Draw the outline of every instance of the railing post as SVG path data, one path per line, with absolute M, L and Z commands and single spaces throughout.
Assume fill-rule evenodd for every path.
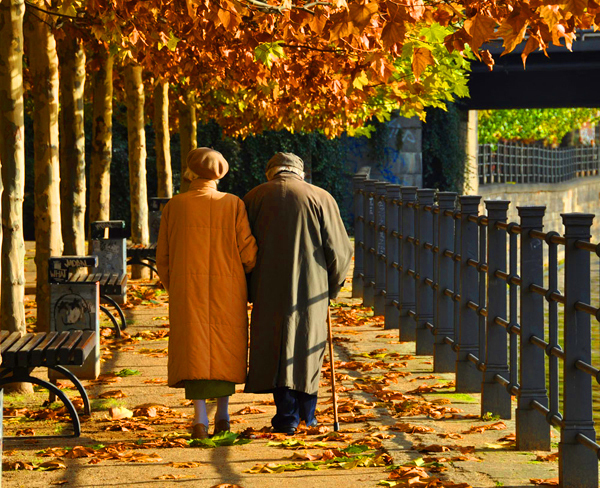
M 365 189 L 363 198 L 364 231 L 364 270 L 363 293 L 363 307 L 372 307 L 374 304 L 375 264 L 375 231 L 374 227 L 375 209 L 375 180 L 365 179 Z
M 410 237 L 415 237 L 415 223 L 413 206 L 415 202 L 417 187 L 401 187 L 402 205 L 401 209 L 402 215 L 402 235 L 401 258 L 400 287 L 401 293 L 400 326 L 399 337 L 400 341 L 416 341 L 416 326 L 412 317 L 408 315 L 408 310 L 414 310 L 415 306 L 415 279 L 407 272 L 410 270 L 415 270 L 415 260 L 414 245 L 410 242 L 406 240 Z
M 431 189 L 418 189 L 417 194 L 418 205 L 416 209 L 417 231 L 416 239 L 416 269 L 417 273 L 415 277 L 416 289 L 416 355 L 433 355 L 434 337 L 426 325 L 428 323 L 433 324 L 433 288 L 426 283 L 425 279 L 433 280 L 434 276 L 433 259 L 433 211 L 425 209 L 426 205 L 432 207 L 435 191 Z M 425 247 L 426 243 L 432 246 L 429 249 Z
M 541 240 L 530 236 L 532 230 L 542 231 L 545 206 L 525 206 L 517 207 L 520 218 L 520 271 L 521 275 L 520 296 L 520 316 L 521 335 L 519 355 L 519 383 L 518 406 L 516 412 L 516 432 L 517 450 L 550 450 L 550 426 L 545 417 L 533 407 L 532 402 L 536 401 L 548 408 L 548 397 L 546 388 L 545 359 L 544 351 L 531 342 L 530 337 L 534 336 L 544 339 L 544 297 L 530 290 L 532 284 L 543 285 L 543 244 Z
M 387 232 L 386 251 L 387 274 L 386 281 L 385 329 L 399 329 L 399 276 L 398 269 L 400 260 L 399 255 L 399 242 L 398 238 L 399 232 L 398 205 L 400 201 L 400 185 L 392 184 L 388 184 L 387 189 L 386 212 L 385 212 Z
M 507 332 L 505 328 L 495 322 L 496 318 L 507 320 L 507 282 L 496 276 L 496 271 L 507 272 L 507 235 L 505 230 L 496 227 L 497 222 L 506 223 L 510 201 L 490 200 L 485 201 L 488 218 L 487 237 L 487 294 L 486 343 L 484 360 L 486 368 L 483 374 L 481 405 L 481 412 L 482 416 L 489 412 L 504 419 L 510 419 L 512 411 L 511 404 L 511 395 L 507 391 L 505 386 L 495 381 L 495 376 L 500 375 L 504 378 L 508 378 L 509 369 L 508 364 Z
M 375 276 L 374 315 L 380 316 L 385 314 L 386 280 L 386 233 L 385 218 L 387 186 L 387 182 L 378 181 L 375 185 L 376 189 L 375 204 Z
M 364 224 L 365 218 L 363 201 L 364 195 L 364 183 L 366 179 L 366 175 L 356 175 L 353 177 L 354 197 L 354 228 L 355 246 L 354 267 L 352 283 L 352 298 L 362 298 L 363 294 L 364 272 Z
M 445 215 L 446 211 L 454 211 L 457 194 L 452 192 L 438 192 L 437 197 L 439 210 L 438 221 L 438 228 L 434 231 L 438 233 L 438 285 L 435 296 L 436 304 L 436 313 L 434 319 L 434 366 L 433 371 L 438 373 L 447 372 L 454 372 L 455 368 L 456 354 L 449 343 L 445 343 L 445 336 L 454 339 L 454 302 L 450 296 L 446 295 L 445 290 L 453 291 L 454 285 L 454 262 L 451 257 L 444 255 L 445 251 L 454 252 L 454 219 L 452 215 Z
M 581 361 L 591 365 L 591 337 L 590 314 L 575 309 L 576 302 L 590 303 L 590 252 L 576 247 L 577 240 L 588 241 L 594 214 L 562 214 L 565 231 L 565 303 L 564 307 L 563 420 L 559 445 L 559 480 L 563 488 L 588 487 L 598 487 L 598 459 L 595 452 L 577 441 L 579 433 L 594 442 L 596 438 L 593 419 L 592 386 L 592 376 L 576 367 L 576 362 Z
M 460 222 L 460 281 L 459 321 L 458 346 L 456 364 L 456 392 L 479 392 L 481 387 L 481 373 L 469 358 L 469 354 L 473 354 L 481 359 L 479 355 L 479 317 L 477 313 L 467 307 L 467 303 L 471 301 L 477 303 L 479 295 L 478 285 L 479 275 L 478 270 L 467 263 L 471 259 L 477 261 L 479 257 L 478 252 L 478 245 L 479 231 L 477 223 L 470 222 L 468 216 L 477 216 L 480 196 L 459 196 L 461 217 Z

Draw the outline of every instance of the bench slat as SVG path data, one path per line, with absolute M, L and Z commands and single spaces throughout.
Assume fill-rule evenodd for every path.
M 58 359 L 60 364 L 65 365 L 70 364 L 70 357 L 73 350 L 79 341 L 83 334 L 83 331 L 79 330 L 75 331 L 71 331 L 68 340 L 64 344 L 60 346 Z
M 46 334 L 46 336 L 43 341 L 36 346 L 30 354 L 29 362 L 31 366 L 39 366 L 43 364 L 44 360 L 44 351 L 49 344 L 58 336 L 58 332 L 53 331 Z
M 63 331 L 56 338 L 46 349 L 44 354 L 46 365 L 54 366 L 54 365 L 58 364 L 58 351 L 60 346 L 69 338 L 70 332 L 68 331 Z
M 0 343 L 4 341 L 10 334 L 10 332 L 6 330 L 2 330 L 4 331 L 0 331 Z
M 75 349 L 73 353 L 72 361 L 74 365 L 82 365 L 89 355 L 94 348 L 96 343 L 96 335 L 95 331 L 84 331 L 81 339 Z
M 35 333 L 26 333 L 18 340 L 8 348 L 6 352 L 2 353 L 3 365 L 7 367 L 16 367 L 16 355 L 19 350 L 24 346 L 34 337 Z
M 22 336 L 21 332 L 16 331 L 18 332 L 12 332 L 2 343 L 0 350 L 0 353 L 3 357 L 5 353 L 16 341 L 18 341 L 21 337 Z
M 29 366 L 29 356 L 31 351 L 47 337 L 47 333 L 43 332 L 40 332 L 35 334 L 33 338 L 24 346 L 17 352 L 16 362 L 16 366 L 20 367 L 24 367 Z
M 104 286 L 106 285 L 108 281 L 111 276 L 110 274 L 102 274 L 100 281 L 100 286 Z

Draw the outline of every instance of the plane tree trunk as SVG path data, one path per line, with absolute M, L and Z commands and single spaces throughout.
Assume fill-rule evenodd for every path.
M 131 64 L 125 68 L 125 84 L 127 113 L 128 147 L 130 189 L 131 223 L 131 239 L 133 245 L 149 246 L 149 231 L 146 173 L 146 144 L 144 122 L 144 88 L 142 80 L 142 66 Z M 132 279 L 146 278 L 149 276 L 148 269 L 134 264 L 132 268 Z
M 25 18 L 25 36 L 32 80 L 38 81 L 32 86 L 32 96 L 34 103 L 33 121 L 34 135 L 34 170 L 35 174 L 34 195 L 35 204 L 34 209 L 36 249 L 35 259 L 37 276 L 36 280 L 37 324 L 37 331 L 49 331 L 50 309 L 48 274 L 48 260 L 50 256 L 62 256 L 63 246 L 61 231 L 59 147 L 59 129 L 58 125 L 59 93 L 58 61 L 55 39 L 50 25 L 53 21 L 48 14 L 36 10 L 35 16 L 28 14 Z M 45 2 L 38 0 L 34 3 L 45 10 Z
M 86 205 L 85 156 L 84 107 L 85 64 L 86 58 L 81 42 L 75 38 L 67 38 L 59 44 L 61 109 L 60 116 L 60 180 L 62 236 L 64 243 L 64 254 L 69 255 L 85 255 L 85 224 L 84 220 Z

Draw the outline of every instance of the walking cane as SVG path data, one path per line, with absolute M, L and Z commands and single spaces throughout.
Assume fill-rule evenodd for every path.
M 332 335 L 331 317 L 329 305 L 328 303 L 327 315 L 328 337 L 329 344 L 330 362 L 331 377 L 332 393 L 333 407 L 334 417 L 334 430 L 335 432 L 339 431 L 338 410 L 336 394 L 335 378 L 334 357 L 334 353 Z

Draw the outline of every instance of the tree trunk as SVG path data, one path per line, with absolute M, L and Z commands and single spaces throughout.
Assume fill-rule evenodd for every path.
M 183 179 L 187 165 L 186 161 L 188 153 L 197 147 L 197 126 L 195 102 L 195 98 L 193 93 L 189 92 L 185 94 L 185 102 L 179 102 L 179 114 L 181 154 L 181 179 L 180 194 L 188 190 L 189 182 Z
M 59 45 L 60 61 L 60 85 L 61 101 L 60 124 L 60 179 L 62 235 L 64 243 L 64 255 L 85 255 L 85 224 L 84 220 L 86 204 L 85 159 L 84 104 L 85 66 L 85 54 L 81 42 L 74 38 L 63 40 Z
M 48 257 L 62 255 L 63 246 L 61 232 L 59 158 L 59 139 L 58 116 L 59 101 L 58 60 L 56 50 L 56 43 L 49 24 L 52 20 L 49 15 L 36 11 L 35 15 L 26 15 L 26 38 L 31 77 L 35 82 L 32 89 L 32 96 L 34 103 L 33 123 L 34 135 L 35 208 L 34 208 L 36 251 L 35 259 L 37 278 L 36 300 L 37 304 L 37 331 L 49 331 L 50 309 L 48 275 Z M 45 3 L 40 0 L 36 4 L 45 9 Z
M 146 173 L 146 147 L 144 123 L 144 89 L 142 81 L 142 68 L 138 65 L 129 65 L 125 71 L 125 84 L 127 111 L 128 145 L 130 188 L 131 220 L 131 239 L 133 244 L 149 245 L 149 231 Z M 132 279 L 148 278 L 148 269 L 140 266 L 132 266 Z
M 102 59 L 100 69 L 93 77 L 93 117 L 90 180 L 89 185 L 90 189 L 89 222 L 104 220 L 110 220 L 110 168 L 112 157 L 112 130 L 113 76 L 113 57 L 106 53 Z
M 22 68 L 23 46 L 23 19 L 25 8 L 23 0 L 0 1 L 0 59 L 5 61 L 0 64 L 0 161 L 2 169 L 0 182 L 3 233 L 0 229 L 2 239 L 1 280 L 0 328 L 4 330 L 25 332 L 26 328 L 24 302 L 25 275 L 24 271 L 25 249 L 23 231 L 23 206 L 25 175 L 23 85 Z
M 157 175 L 158 184 L 157 187 L 157 197 L 171 198 L 173 193 L 172 174 L 170 148 L 169 115 L 169 99 L 168 95 L 169 83 L 161 79 L 157 83 L 154 92 L 154 121 Z

